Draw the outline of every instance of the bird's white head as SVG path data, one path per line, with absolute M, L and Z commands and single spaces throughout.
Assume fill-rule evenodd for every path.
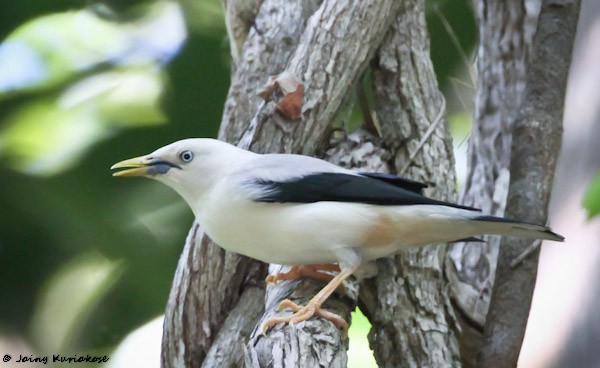
M 162 182 L 177 191 L 188 203 L 194 209 L 203 196 L 213 187 L 218 180 L 231 166 L 239 164 L 252 153 L 243 150 L 224 142 L 212 139 L 202 138 L 180 140 L 158 149 L 150 154 L 122 161 L 113 165 L 110 169 L 124 169 L 113 174 L 113 176 L 125 177 L 140 176 L 152 178 Z

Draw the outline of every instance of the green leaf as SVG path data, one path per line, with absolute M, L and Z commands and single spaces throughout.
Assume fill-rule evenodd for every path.
M 583 201 L 583 206 L 588 212 L 588 219 L 592 218 L 600 213 L 600 173 L 592 182 L 588 188 L 584 196 Z

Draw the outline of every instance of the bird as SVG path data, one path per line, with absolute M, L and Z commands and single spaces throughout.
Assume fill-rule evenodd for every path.
M 111 167 L 116 177 L 148 177 L 163 183 L 175 190 L 188 204 L 205 233 L 218 245 L 226 250 L 265 262 L 292 266 L 289 272 L 267 277 L 267 283 L 307 276 L 328 282 L 304 307 L 286 299 L 279 304 L 279 309 L 291 308 L 293 314 L 269 319 L 261 326 L 264 335 L 270 327 L 280 323 L 296 324 L 314 316 L 325 318 L 344 330 L 349 326 L 342 317 L 323 309 L 322 305 L 337 288 L 364 263 L 394 254 L 404 249 L 435 244 L 474 240 L 485 234 L 564 242 L 564 238 L 546 226 L 483 214 L 479 209 L 429 198 L 422 194 L 427 184 L 389 174 L 352 171 L 314 157 L 294 154 L 269 153 L 263 154 L 255 153 L 216 139 L 204 138 L 191 138 L 174 142 L 146 155 L 118 162 Z M 337 272 L 334 277 L 329 271 Z

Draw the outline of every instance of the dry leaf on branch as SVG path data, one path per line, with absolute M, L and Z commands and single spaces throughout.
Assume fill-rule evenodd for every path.
M 258 91 L 258 95 L 266 101 L 278 88 L 283 93 L 283 97 L 280 98 L 276 106 L 277 110 L 284 116 L 289 119 L 296 119 L 300 118 L 302 109 L 304 94 L 304 87 L 300 79 L 295 74 L 285 71 L 276 76 L 270 76 L 266 84 Z

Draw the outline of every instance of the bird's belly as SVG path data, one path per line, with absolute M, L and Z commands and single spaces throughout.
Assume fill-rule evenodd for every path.
M 326 246 L 317 241 L 309 234 L 300 234 L 289 232 L 285 232 L 281 229 L 274 229 L 273 221 L 265 221 L 255 218 L 251 222 L 232 228 L 226 229 L 217 224 L 206 226 L 206 233 L 220 246 L 229 251 L 247 256 L 267 263 L 286 264 L 308 264 L 337 262 L 335 255 L 328 250 Z
M 355 248 L 361 240 L 359 233 L 365 222 L 361 215 L 351 211 L 346 211 L 338 205 L 334 206 L 328 205 L 324 202 L 305 204 L 249 203 L 244 206 L 235 206 L 236 211 L 228 211 L 222 206 L 217 210 L 209 211 L 213 215 L 200 220 L 207 234 L 220 246 L 230 251 L 248 256 L 268 263 L 289 264 L 309 264 L 338 262 L 336 251 L 342 248 Z
M 221 200 L 218 207 L 206 212 L 200 221 L 206 232 L 217 244 L 230 251 L 248 256 L 268 263 L 289 264 L 308 264 L 337 262 L 342 248 L 351 249 L 364 260 L 370 260 L 390 255 L 405 247 L 420 246 L 455 240 L 476 234 L 465 230 L 456 221 L 445 214 L 438 214 L 437 206 L 425 206 L 410 208 L 406 206 L 377 206 L 354 203 L 328 202 L 320 202 L 304 204 L 257 203 L 248 201 L 243 204 L 233 202 L 231 206 L 223 205 L 227 201 Z

